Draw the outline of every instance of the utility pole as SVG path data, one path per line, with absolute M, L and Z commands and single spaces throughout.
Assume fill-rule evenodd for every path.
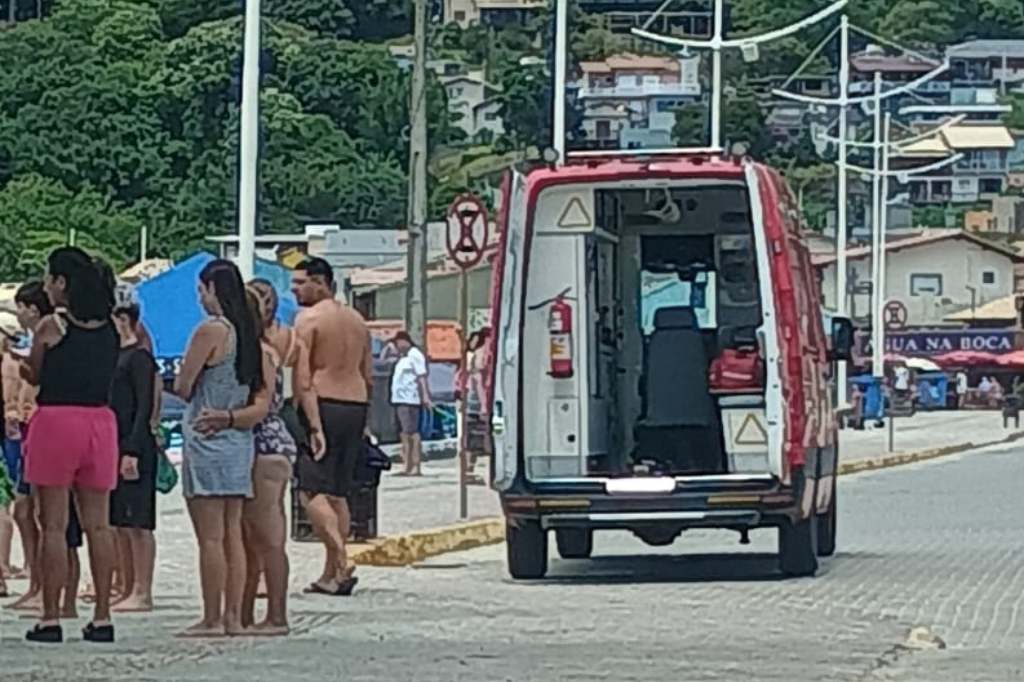
M 426 337 L 427 233 L 427 156 L 428 152 L 427 107 L 426 97 L 428 0 L 415 0 L 414 45 L 415 49 L 410 110 L 410 159 L 408 205 L 408 249 L 406 273 L 406 330 L 416 343 L 425 348 Z

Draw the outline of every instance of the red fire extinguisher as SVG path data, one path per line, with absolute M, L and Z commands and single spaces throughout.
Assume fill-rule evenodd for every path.
M 549 374 L 552 378 L 559 379 L 571 378 L 574 373 L 572 351 L 572 306 L 565 300 L 564 295 L 560 295 L 553 301 L 549 310 L 549 344 L 550 366 Z

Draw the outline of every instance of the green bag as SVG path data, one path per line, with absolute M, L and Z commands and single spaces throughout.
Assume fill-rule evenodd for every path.
M 169 438 L 169 430 L 161 426 L 160 433 L 162 442 L 158 442 L 156 482 L 156 490 L 162 494 L 169 494 L 177 486 L 179 479 L 179 474 L 167 456 L 165 448 Z

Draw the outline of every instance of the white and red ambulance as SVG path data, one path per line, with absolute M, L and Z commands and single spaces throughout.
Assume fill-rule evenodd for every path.
M 835 552 L 837 432 L 829 380 L 833 363 L 848 360 L 853 330 L 848 320 L 835 318 L 829 331 L 823 328 L 819 282 L 814 273 L 793 194 L 779 173 L 759 163 L 706 151 L 666 153 L 594 153 L 571 156 L 566 165 L 510 174 L 504 185 L 500 251 L 494 267 L 492 311 L 494 478 L 507 521 L 507 560 L 512 577 L 535 580 L 546 575 L 550 533 L 562 558 L 590 557 L 595 530 L 627 530 L 650 545 L 668 545 L 689 528 L 718 528 L 736 530 L 744 541 L 752 528 L 778 528 L 781 571 L 790 576 L 814 575 L 820 557 Z

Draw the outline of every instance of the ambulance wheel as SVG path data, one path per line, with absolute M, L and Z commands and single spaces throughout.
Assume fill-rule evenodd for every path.
M 593 547 L 593 530 L 570 530 L 559 530 L 555 531 L 557 549 L 560 557 L 564 559 L 587 559 L 592 555 Z
M 832 492 L 828 510 L 825 514 L 818 517 L 817 524 L 817 553 L 819 557 L 830 557 L 834 555 L 836 550 L 837 526 L 837 486 L 833 482 Z
M 538 521 L 520 521 L 515 525 L 508 523 L 506 529 L 506 544 L 508 568 L 511 577 L 517 580 L 533 580 L 542 579 L 545 575 L 547 570 L 548 540 L 546 531 L 542 529 Z
M 795 522 L 787 521 L 779 528 L 779 556 L 780 568 L 783 574 L 788 577 L 813 577 L 816 573 L 818 566 L 818 559 L 817 542 L 818 538 L 817 525 L 817 516 L 813 514 L 807 518 Z

